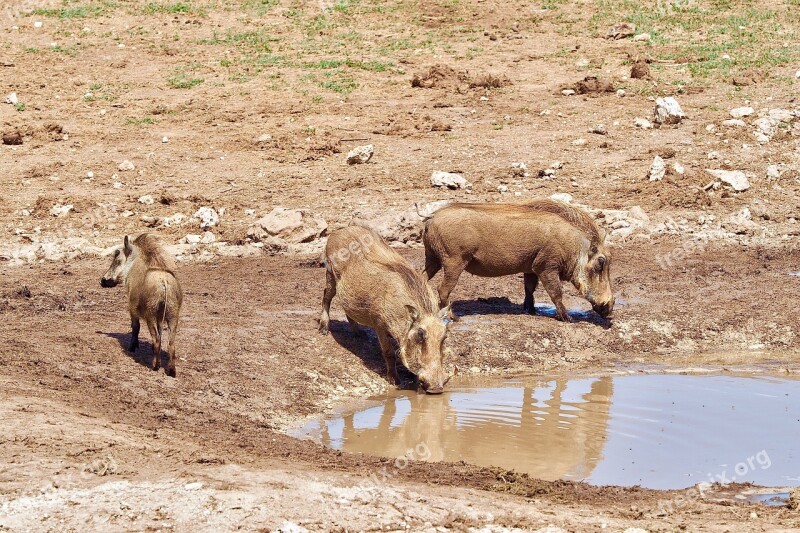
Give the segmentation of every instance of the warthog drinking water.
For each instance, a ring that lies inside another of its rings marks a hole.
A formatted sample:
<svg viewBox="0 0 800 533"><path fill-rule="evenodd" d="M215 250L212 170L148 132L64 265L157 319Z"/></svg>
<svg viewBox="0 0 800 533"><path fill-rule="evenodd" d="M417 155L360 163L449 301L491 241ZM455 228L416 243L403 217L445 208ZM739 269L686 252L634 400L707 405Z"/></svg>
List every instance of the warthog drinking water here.
<svg viewBox="0 0 800 533"><path fill-rule="evenodd" d="M162 335L163 325L169 332L167 375L176 377L175 360L175 342L183 296L180 285L174 273L174 266L172 260L162 248L156 236L151 234L143 234L132 240L125 236L123 247L114 252L111 266L101 279L101 287L113 287L124 281L128 295L128 306L131 318L132 331L129 352L135 352L138 346L138 338L141 320L145 320L153 342L153 355L152 368L157 371L160 366Z"/></svg>
<svg viewBox="0 0 800 533"><path fill-rule="evenodd" d="M423 238L425 249L425 271L429 280L441 269L445 271L438 290L441 308L448 305L450 295L463 270L478 276L490 277L524 273L524 310L534 315L534 291L540 280L555 306L559 320L572 321L562 301L561 281L570 281L601 316L606 317L612 312L614 301L610 280L611 253L604 243L605 234L588 214L581 210L556 201L540 200L524 204L451 204L435 212L425 223Z"/></svg>
<svg viewBox="0 0 800 533"><path fill-rule="evenodd" d="M439 310L436 293L423 277L401 256L387 245L377 233L364 227L352 226L331 233L325 250L326 280L319 330L323 334L328 334L330 305L334 296L338 294L340 302L353 329L357 331L359 323L376 330L387 369L387 380L392 384L398 384L397 359L418 377L421 386L427 393L441 393L449 377L444 368L443 355L449 309Z"/></svg>

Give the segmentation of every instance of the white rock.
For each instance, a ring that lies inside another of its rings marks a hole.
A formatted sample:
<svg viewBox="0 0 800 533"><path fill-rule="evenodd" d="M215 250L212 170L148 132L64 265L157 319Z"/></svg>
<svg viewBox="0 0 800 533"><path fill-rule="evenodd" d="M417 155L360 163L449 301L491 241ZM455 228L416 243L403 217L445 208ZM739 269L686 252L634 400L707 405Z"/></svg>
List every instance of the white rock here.
<svg viewBox="0 0 800 533"><path fill-rule="evenodd" d="M616 92L616 96L619 97L623 97L626 95L626 91L623 89L618 89Z"/></svg>
<svg viewBox="0 0 800 533"><path fill-rule="evenodd" d="M795 78L800 79L800 70L797 70L795 74Z"/></svg>
<svg viewBox="0 0 800 533"><path fill-rule="evenodd" d="M590 131L590 133L592 133L600 135L607 135L608 131L605 125L603 124L596 124Z"/></svg>
<svg viewBox="0 0 800 533"><path fill-rule="evenodd" d="M113 181L112 186L114 189L121 189L123 186L124 185L120 182L114 182Z"/></svg>
<svg viewBox="0 0 800 533"><path fill-rule="evenodd" d="M181 241L187 244L196 244L200 243L201 239L201 235L195 234L187 234Z"/></svg>
<svg viewBox="0 0 800 533"><path fill-rule="evenodd" d="M722 125L728 127L746 127L746 123L743 121L739 119L728 119L724 121L723 120Z"/></svg>
<svg viewBox="0 0 800 533"><path fill-rule="evenodd" d="M753 134L756 140L760 143L768 143L771 139L771 137L759 131L755 131L757 132L753 132Z"/></svg>
<svg viewBox="0 0 800 533"><path fill-rule="evenodd" d="M579 138L572 141L571 144L575 146L582 146L586 145L588 141L586 139L582 138Z"/></svg>
<svg viewBox="0 0 800 533"><path fill-rule="evenodd" d="M369 145L359 146L353 149L348 153L347 158L347 163L351 165L367 163L373 156L374 150L373 145Z"/></svg>
<svg viewBox="0 0 800 533"><path fill-rule="evenodd" d="M566 193L556 193L550 196L551 200L557 201L568 204L572 202L573 198L572 194Z"/></svg>
<svg viewBox="0 0 800 533"><path fill-rule="evenodd" d="M739 119L748 116L752 115L754 113L754 109L751 107L739 107L731 110L730 115L734 118Z"/></svg>
<svg viewBox="0 0 800 533"><path fill-rule="evenodd" d="M777 120L770 117L762 117L753 122L753 125L757 128L757 132L762 134L770 139L777 133L777 128L780 123L781 122Z"/></svg>
<svg viewBox="0 0 800 533"><path fill-rule="evenodd" d="M685 168L682 164L678 162L674 162L672 165L673 170L676 174L683 175L685 172Z"/></svg>
<svg viewBox="0 0 800 533"><path fill-rule="evenodd" d="M260 219L247 230L247 235L254 240L262 242L273 236L288 243L296 243L309 242L317 239L326 233L328 226L323 219L315 217L306 210L294 209L289 209L282 207L275 207L272 211Z"/></svg>
<svg viewBox="0 0 800 533"><path fill-rule="evenodd" d="M563 167L563 163L561 161L555 160L553 162L552 160L550 167L554 169L560 169Z"/></svg>
<svg viewBox="0 0 800 533"><path fill-rule="evenodd" d="M42 28L43 26L43 22L41 21L35 21L33 24L34 28Z"/></svg>
<svg viewBox="0 0 800 533"><path fill-rule="evenodd" d="M471 185L461 174L441 171L434 171L432 174L430 179L431 183L434 187L446 187L450 189L462 189L471 187Z"/></svg>
<svg viewBox="0 0 800 533"><path fill-rule="evenodd" d="M275 533L309 533L309 530L304 527L289 521L285 521L277 529Z"/></svg>
<svg viewBox="0 0 800 533"><path fill-rule="evenodd" d="M634 119L634 125L639 128L644 129L652 129L653 127L652 123L648 120L644 118L638 117Z"/></svg>
<svg viewBox="0 0 800 533"><path fill-rule="evenodd" d="M657 98L654 113L654 119L656 123L663 124L679 124L686 116L677 101L674 97Z"/></svg>
<svg viewBox="0 0 800 533"><path fill-rule="evenodd" d="M70 212L74 210L74 206L71 204L64 205L60 204L55 204L50 210L50 215L57 217L62 217L67 216Z"/></svg>
<svg viewBox="0 0 800 533"><path fill-rule="evenodd" d="M766 170L766 174L768 178L775 179L779 178L781 174L779 166L774 164L768 165L768 166Z"/></svg>
<svg viewBox="0 0 800 533"><path fill-rule="evenodd" d="M796 112L791 110L785 109L781 109L777 108L769 110L768 115L770 119L776 120L780 122L789 122L797 116Z"/></svg>
<svg viewBox="0 0 800 533"><path fill-rule="evenodd" d="M212 227L218 225L220 220L219 215L216 210L210 207L203 206L194 213L193 218L199 219L200 223L200 226L202 229Z"/></svg>
<svg viewBox="0 0 800 533"><path fill-rule="evenodd" d="M135 165L130 161L128 160L124 160L123 162L119 164L118 169L121 171L131 171L135 169Z"/></svg>
<svg viewBox="0 0 800 533"><path fill-rule="evenodd" d="M154 198L150 195L144 195L138 198L138 202L145 205L152 205L154 202Z"/></svg>
<svg viewBox="0 0 800 533"><path fill-rule="evenodd" d="M716 160L720 159L720 154L716 151L712 151L707 154L707 158L710 160Z"/></svg>
<svg viewBox="0 0 800 533"><path fill-rule="evenodd" d="M264 133L259 136L256 141L258 143L264 143L268 142L272 140L272 135L268 134L269 133Z"/></svg>
<svg viewBox="0 0 800 533"><path fill-rule="evenodd" d="M716 125L714 124L707 124L705 128L707 132L712 133L714 133L717 129Z"/></svg>
<svg viewBox="0 0 800 533"><path fill-rule="evenodd" d="M649 216L645 212L640 206L634 206L629 209L628 213L628 217L635 220L647 224L649 221Z"/></svg>
<svg viewBox="0 0 800 533"><path fill-rule="evenodd" d="M565 89L561 91L563 96L571 96L576 94L576 91L571 89Z"/></svg>
<svg viewBox="0 0 800 533"><path fill-rule="evenodd" d="M654 158L649 171L649 181L659 181L663 179L665 175L666 171L666 164L660 156L656 155Z"/></svg>
<svg viewBox="0 0 800 533"><path fill-rule="evenodd" d="M750 184L748 179L744 172L740 171L732 171L720 169L706 169L706 172L730 187L735 191L739 192L744 191L750 188Z"/></svg>
<svg viewBox="0 0 800 533"><path fill-rule="evenodd" d="M509 188L505 185L501 184L502 185L498 185L497 189L500 193L504 193L508 192Z"/></svg>
<svg viewBox="0 0 800 533"><path fill-rule="evenodd" d="M201 238L200 243L204 244L208 244L213 243L217 241L217 237L211 232L207 231L203 233Z"/></svg>
<svg viewBox="0 0 800 533"><path fill-rule="evenodd" d="M246 216L251 216L255 215L255 209L246 209L245 208L244 213Z"/></svg>
<svg viewBox="0 0 800 533"><path fill-rule="evenodd" d="M633 37L633 41L638 42L646 42L650 40L652 36L648 33L643 33L636 35Z"/></svg>
<svg viewBox="0 0 800 533"><path fill-rule="evenodd" d="M203 487L203 483L201 482L193 482L185 485L184 488L185 490L190 491L201 489Z"/></svg>
<svg viewBox="0 0 800 533"><path fill-rule="evenodd" d="M13 105L17 105L18 103L18 98L16 93L12 91L6 98L6 103Z"/></svg>
<svg viewBox="0 0 800 533"><path fill-rule="evenodd" d="M94 177L94 173L92 171L88 171L86 175L88 177L86 178L92 179Z"/></svg>
<svg viewBox="0 0 800 533"><path fill-rule="evenodd" d="M176 213L172 216L164 217L161 221L161 225L166 227L180 226L187 217L182 213Z"/></svg>
<svg viewBox="0 0 800 533"><path fill-rule="evenodd" d="M162 143L166 144L167 143L169 142L169 138L167 136L163 136L162 139Z"/></svg>

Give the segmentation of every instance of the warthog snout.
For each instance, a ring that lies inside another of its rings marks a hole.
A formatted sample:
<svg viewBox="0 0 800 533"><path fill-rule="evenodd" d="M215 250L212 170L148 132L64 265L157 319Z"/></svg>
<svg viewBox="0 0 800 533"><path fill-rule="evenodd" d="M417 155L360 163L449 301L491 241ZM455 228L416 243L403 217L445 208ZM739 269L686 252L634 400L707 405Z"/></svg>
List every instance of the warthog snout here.
<svg viewBox="0 0 800 533"><path fill-rule="evenodd" d="M445 386L449 381L452 375L445 376L440 374L439 379L430 379L423 371L418 377L421 388L428 394L443 394Z"/></svg>
<svg viewBox="0 0 800 533"><path fill-rule="evenodd" d="M118 282L114 279L110 279L105 277L102 277L100 283L102 288L111 288L116 286Z"/></svg>
<svg viewBox="0 0 800 533"><path fill-rule="evenodd" d="M615 301L613 298L611 300L603 303L593 303L592 307L594 311L604 318L609 316L612 312Z"/></svg>

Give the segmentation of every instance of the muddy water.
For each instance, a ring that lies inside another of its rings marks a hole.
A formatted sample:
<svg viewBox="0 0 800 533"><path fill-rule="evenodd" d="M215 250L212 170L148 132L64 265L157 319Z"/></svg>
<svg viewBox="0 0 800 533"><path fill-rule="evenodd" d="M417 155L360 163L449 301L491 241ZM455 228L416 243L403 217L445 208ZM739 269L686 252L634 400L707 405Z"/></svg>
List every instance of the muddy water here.
<svg viewBox="0 0 800 533"><path fill-rule="evenodd" d="M410 391L395 391L370 401L368 406L326 419L313 421L292 433L297 437L310 438L339 450L390 457L406 456L429 461L462 461L485 466L499 466L528 473L538 478L582 480L595 484L638 485L655 488L682 488L701 482L747 481L766 486L800 486L800 381L771 377L747 377L724 375L639 374L583 378L519 379L490 384L462 381L451 384L443 396L429 396Z"/></svg>

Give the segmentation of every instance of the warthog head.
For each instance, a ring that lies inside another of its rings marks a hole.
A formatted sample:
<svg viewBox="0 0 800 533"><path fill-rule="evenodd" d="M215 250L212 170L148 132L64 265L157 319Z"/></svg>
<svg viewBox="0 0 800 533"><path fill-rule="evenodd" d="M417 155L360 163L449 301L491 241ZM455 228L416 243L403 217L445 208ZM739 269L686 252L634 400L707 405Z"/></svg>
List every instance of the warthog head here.
<svg viewBox="0 0 800 533"><path fill-rule="evenodd" d="M611 286L610 274L611 262L611 250L602 242L598 245L588 245L586 250L579 259L573 279L573 283L578 290L590 303L594 311L603 317L608 317L612 312L615 301Z"/></svg>
<svg viewBox="0 0 800 533"><path fill-rule="evenodd" d="M101 286L107 288L114 287L124 282L127 275L135 258L134 249L128 236L126 234L122 248L116 248L112 253L112 263L101 279Z"/></svg>
<svg viewBox="0 0 800 533"><path fill-rule="evenodd" d="M424 391L430 394L440 394L451 377L444 367L445 341L449 324L450 306L435 313L422 316L416 307L407 305L411 322L404 344L401 348L401 358L406 366L417 375L420 385Z"/></svg>

